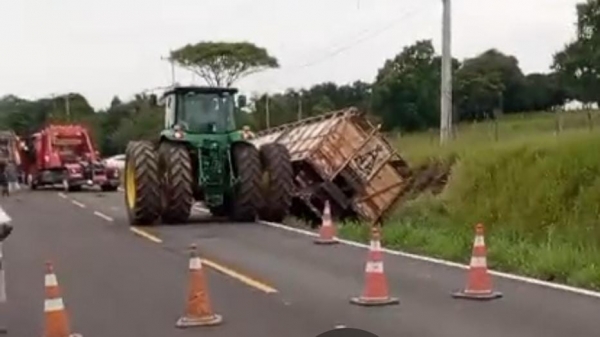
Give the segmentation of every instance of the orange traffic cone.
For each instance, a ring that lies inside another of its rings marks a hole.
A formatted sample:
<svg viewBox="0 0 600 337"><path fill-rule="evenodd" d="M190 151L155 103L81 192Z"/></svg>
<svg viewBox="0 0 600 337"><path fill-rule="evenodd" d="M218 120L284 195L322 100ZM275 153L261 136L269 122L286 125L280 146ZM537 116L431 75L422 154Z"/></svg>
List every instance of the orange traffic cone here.
<svg viewBox="0 0 600 337"><path fill-rule="evenodd" d="M365 272L365 286L362 295L351 299L351 303L364 306L381 306L386 305L399 304L399 298L389 296L387 280L384 272L383 255L381 251L380 232L378 228L374 226L372 230L372 234L371 243L368 255Z"/></svg>
<svg viewBox="0 0 600 337"><path fill-rule="evenodd" d="M71 333L68 319L61 294L56 275L54 273L52 262L46 262L45 289L45 298L44 308L45 316L43 337L81 337L81 335Z"/></svg>
<svg viewBox="0 0 600 337"><path fill-rule="evenodd" d="M319 237L313 241L317 244L334 244L338 243L336 236L336 229L333 223L332 218L330 205L329 201L325 201L325 204L322 219L322 224L319 231Z"/></svg>
<svg viewBox="0 0 600 337"><path fill-rule="evenodd" d="M477 224L476 229L476 233L474 241L472 255L468 274L467 285L464 290L452 293L452 296L456 298L461 298L483 300L489 300L499 298L503 296L502 293L493 290L492 283L487 267L486 250L484 238L484 228L482 224Z"/></svg>
<svg viewBox="0 0 600 337"><path fill-rule="evenodd" d="M189 285L188 298L185 315L176 322L176 327L183 328L201 326L207 326L222 324L222 316L217 314L213 313L208 292L207 284L201 260L198 256L195 245L192 244L189 265L190 280Z"/></svg>

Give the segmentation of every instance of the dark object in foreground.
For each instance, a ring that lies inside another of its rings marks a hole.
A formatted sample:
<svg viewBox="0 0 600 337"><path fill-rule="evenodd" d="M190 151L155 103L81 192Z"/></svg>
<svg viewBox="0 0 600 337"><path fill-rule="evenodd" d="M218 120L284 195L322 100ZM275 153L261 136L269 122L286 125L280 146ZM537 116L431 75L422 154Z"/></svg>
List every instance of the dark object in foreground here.
<svg viewBox="0 0 600 337"><path fill-rule="evenodd" d="M7 224L1 224L0 227L0 242L4 241L12 232L13 228L11 225Z"/></svg>

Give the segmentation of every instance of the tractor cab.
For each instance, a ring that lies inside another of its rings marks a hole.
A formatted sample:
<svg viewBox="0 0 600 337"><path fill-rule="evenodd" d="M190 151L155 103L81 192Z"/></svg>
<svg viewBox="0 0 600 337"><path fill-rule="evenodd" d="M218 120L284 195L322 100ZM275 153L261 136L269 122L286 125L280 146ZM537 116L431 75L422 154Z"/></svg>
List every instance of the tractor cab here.
<svg viewBox="0 0 600 337"><path fill-rule="evenodd" d="M235 114L237 89L231 88L222 88L189 86L187 87L175 87L165 92L161 100L165 107L165 131L172 131L174 138L184 138L185 135L198 135L225 134L236 131ZM241 102L246 102L242 98Z"/></svg>

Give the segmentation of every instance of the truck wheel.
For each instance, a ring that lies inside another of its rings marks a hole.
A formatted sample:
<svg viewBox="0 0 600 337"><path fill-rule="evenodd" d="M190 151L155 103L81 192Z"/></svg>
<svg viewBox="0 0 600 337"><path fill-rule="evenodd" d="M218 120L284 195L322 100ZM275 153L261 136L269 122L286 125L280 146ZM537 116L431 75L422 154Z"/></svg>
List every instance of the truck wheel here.
<svg viewBox="0 0 600 337"><path fill-rule="evenodd" d="M294 175L290 155L288 150L284 145L276 143L272 143L261 146L260 150L260 154L263 171L263 190L265 202L263 209L261 208L260 215L261 219L274 222L281 222L287 216L292 203L293 183Z"/></svg>
<svg viewBox="0 0 600 337"><path fill-rule="evenodd" d="M260 157L258 149L251 144L245 143L237 143L232 146L232 151L233 169L238 179L234 189L230 215L234 221L245 222L252 222L256 220L257 213L259 209L263 204L262 195L260 191L261 173L261 168Z"/></svg>
<svg viewBox="0 0 600 337"><path fill-rule="evenodd" d="M192 204L194 199L192 187L193 183L192 168L192 162L188 151L186 147L182 145L165 142L159 146L159 165L162 179L163 201L163 211L162 216L163 222L169 224L186 222L190 216Z"/></svg>
<svg viewBox="0 0 600 337"><path fill-rule="evenodd" d="M71 185L68 179L63 179L61 185L64 192L75 192L83 190L81 185Z"/></svg>
<svg viewBox="0 0 600 337"><path fill-rule="evenodd" d="M102 185L101 188L102 191L105 192L114 192L118 190L118 186L108 185Z"/></svg>
<svg viewBox="0 0 600 337"><path fill-rule="evenodd" d="M37 186L36 182L35 182L32 174L28 174L27 177L27 184L31 190L36 190L38 186Z"/></svg>
<svg viewBox="0 0 600 337"><path fill-rule="evenodd" d="M159 218L161 213L161 196L158 163L159 163L158 156L151 143L144 141L138 141L129 143L126 153L125 176L124 187L125 185L125 200L128 211L128 216L130 225L135 226L147 226L155 224Z"/></svg>

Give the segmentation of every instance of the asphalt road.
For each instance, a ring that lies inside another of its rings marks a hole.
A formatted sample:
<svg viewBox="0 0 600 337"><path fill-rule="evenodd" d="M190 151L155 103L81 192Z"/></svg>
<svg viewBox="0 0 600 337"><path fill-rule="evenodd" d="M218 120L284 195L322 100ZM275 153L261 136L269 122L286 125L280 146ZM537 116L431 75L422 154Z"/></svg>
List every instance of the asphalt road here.
<svg viewBox="0 0 600 337"><path fill-rule="evenodd" d="M475 302L453 299L449 295L452 290L464 286L465 271L398 256L385 255L385 268L392 294L400 298L400 306L370 308L350 305L348 299L361 293L366 250L341 244L334 246L315 246L308 236L258 224L235 224L215 222L198 211L192 224L146 228L134 232L126 225L122 193L81 192L64 195L49 191L23 194L21 201L0 202L14 220L15 231L5 244L7 266L10 328L13 336L40 335L43 303L43 261L51 257L56 263L56 270L74 328L86 336L184 336L201 333L211 336L313 336L337 326L345 326L367 330L381 336L458 336L462 337L503 336L598 336L600 332L600 299L500 278L494 278L496 288L504 293L504 298L490 302ZM209 285L214 307L226 319L222 326L184 331L177 330L172 326L184 308L187 260L185 249L192 243L196 243L209 266Z"/></svg>

